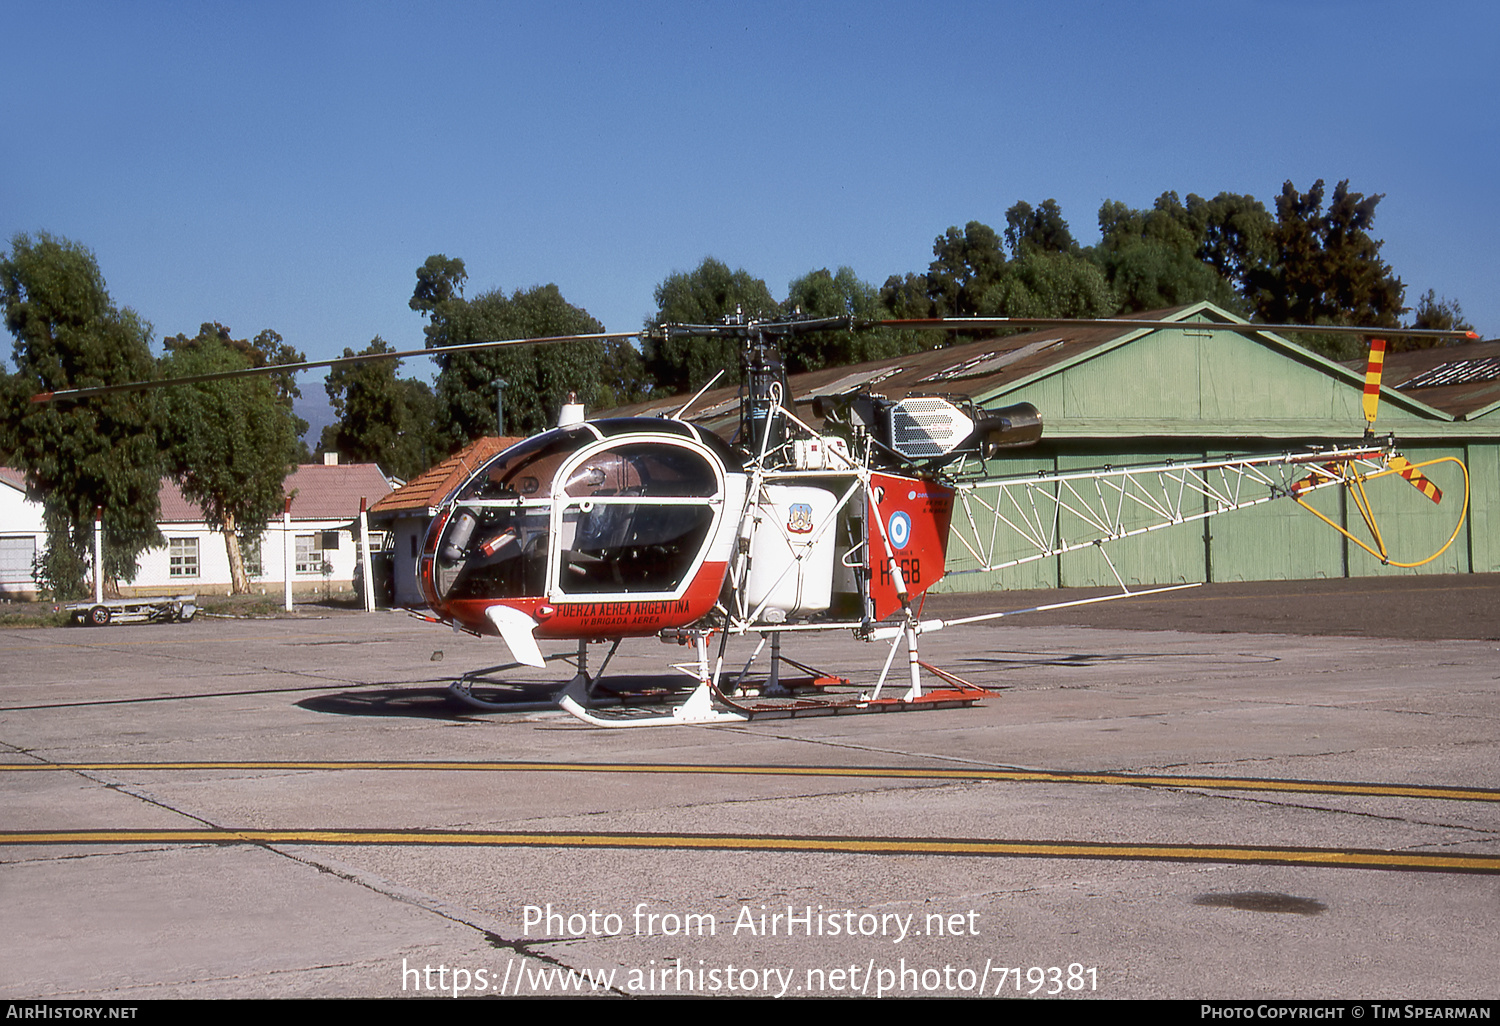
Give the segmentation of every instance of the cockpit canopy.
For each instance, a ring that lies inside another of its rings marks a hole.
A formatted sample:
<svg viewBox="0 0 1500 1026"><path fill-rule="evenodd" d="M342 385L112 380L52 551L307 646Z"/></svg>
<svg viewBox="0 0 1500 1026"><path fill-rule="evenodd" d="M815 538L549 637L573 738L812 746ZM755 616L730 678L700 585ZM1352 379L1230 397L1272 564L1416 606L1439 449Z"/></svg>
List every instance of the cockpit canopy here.
<svg viewBox="0 0 1500 1026"><path fill-rule="evenodd" d="M436 554L433 582L437 600L623 595L673 596L688 584L723 513L727 465L738 471L739 462L723 442L678 422L638 419L591 422L545 433L509 448L480 469L451 496L452 515L435 523L428 549Z"/></svg>

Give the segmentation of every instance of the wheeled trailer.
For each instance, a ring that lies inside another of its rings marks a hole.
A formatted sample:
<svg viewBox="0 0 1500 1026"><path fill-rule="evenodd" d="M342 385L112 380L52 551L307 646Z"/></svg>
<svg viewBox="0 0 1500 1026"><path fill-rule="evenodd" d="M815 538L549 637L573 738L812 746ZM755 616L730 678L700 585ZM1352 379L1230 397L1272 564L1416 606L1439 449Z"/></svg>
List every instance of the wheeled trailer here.
<svg viewBox="0 0 1500 1026"><path fill-rule="evenodd" d="M75 625L102 626L114 623L152 623L185 622L192 620L197 611L196 594L132 599L116 599L99 602L85 602L69 604L66 609Z"/></svg>

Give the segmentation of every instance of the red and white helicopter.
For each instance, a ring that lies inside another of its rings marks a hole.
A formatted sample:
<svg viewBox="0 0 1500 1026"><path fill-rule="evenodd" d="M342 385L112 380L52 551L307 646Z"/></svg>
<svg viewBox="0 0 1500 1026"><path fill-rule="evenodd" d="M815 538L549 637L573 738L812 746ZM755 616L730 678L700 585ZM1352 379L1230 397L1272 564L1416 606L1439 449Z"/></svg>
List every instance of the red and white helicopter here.
<svg viewBox="0 0 1500 1026"><path fill-rule="evenodd" d="M954 396L911 396L895 401L869 392L817 398L814 406L821 431L796 416L775 341L786 334L849 326L843 319L662 327L665 332L739 336L744 342L739 427L732 443L685 420L691 402L669 418L582 419L576 407L558 428L519 443L483 464L445 500L431 525L419 566L420 584L437 619L476 633L500 636L520 664L543 666L542 642L577 641L577 672L556 701L589 724L613 726L738 722L758 717L972 705L985 692L919 659L922 633L1020 612L1011 610L947 621L919 618L919 598L945 574L950 542L964 547L970 572L994 570L1282 498L1300 503L1387 564L1412 567L1433 560L1457 538L1467 506L1467 471L1452 457L1413 465L1370 434L1356 446L975 481L967 471L1002 452L1040 439L1042 418L1029 403L990 412ZM1399 474L1437 502L1442 494L1421 471L1438 463L1455 463L1465 483L1457 524L1443 549L1411 564L1393 560L1366 493L1367 482ZM623 639L650 636L694 645L696 659L680 667L696 682L689 696L664 716L604 712L603 672ZM806 686L831 678L780 654L784 635L841 629L891 646L873 691L795 696L780 675L784 662L810 674ZM1370 542L1355 536L1310 504L1312 492L1347 487L1371 532ZM475 690L499 666L462 677L451 690L462 702L488 710L516 707ZM970 330L1056 325L1058 320L951 320L882 323ZM1367 384L1366 417L1373 426L1383 342L1375 342ZM744 665L725 666L728 641L753 634L761 641ZM884 694L895 656L903 643L908 653L904 691ZM587 671L590 642L612 645L597 674ZM1131 592L1117 572L1121 597L1176 590L1188 584ZM749 676L768 639L772 648L765 673ZM1267 325L1212 325L1263 332ZM940 682L924 689L924 667Z"/></svg>
<svg viewBox="0 0 1500 1026"><path fill-rule="evenodd" d="M1390 566L1418 566L1437 558L1458 537L1468 505L1468 470L1452 456L1413 465L1373 433L1384 341L1373 340L1365 386L1365 437L1351 446L990 479L974 472L999 453L1040 439L1043 418L1029 403L988 411L953 395L910 395L897 401L868 391L815 399L816 429L793 411L777 340L798 332L861 327L842 318L661 326L664 333L739 337L744 343L738 432L728 441L685 419L696 397L670 417L586 420L580 407L568 406L558 427L518 443L485 462L441 502L425 539L417 573L433 619L462 630L501 638L518 664L542 667L544 642L576 642L576 674L545 701L598 726L728 723L760 717L952 707L971 704L988 693L920 660L920 636L935 630L1034 610L1009 610L945 621L920 618L920 598L945 575L951 544L964 549L965 572L991 571L1092 546L1108 542L1280 499L1297 502ZM1447 463L1464 484L1455 526L1443 548L1413 563L1394 559L1367 493L1370 482L1399 475L1437 503L1443 495L1423 471ZM670 711L644 714L611 690L604 673L622 640L654 636L694 647L695 659L680 666L692 690L665 689ZM878 681L865 693L780 654L784 635L833 630L890 645ZM183 383L489 347L631 336L612 333L544 339L514 339L214 374L155 384ZM449 691L464 704L487 710L520 709L527 700L509 700L499 666L465 674ZM951 319L874 322L886 326L973 331L1077 325L1068 319ZM1360 538L1311 504L1314 493L1345 488L1369 533ZM1194 322L1194 330L1373 332L1363 329ZM1117 571L1118 594L1039 607L1047 609L1194 587L1188 583L1131 592ZM726 665L728 642L753 635L760 640L744 664ZM1125 319L1082 322L1133 329L1185 327L1183 323ZM47 393L35 401L83 398L137 384ZM907 649L905 688L885 688L901 646ZM589 671L588 646L611 645L597 671ZM784 663L809 675L799 683L782 677ZM1406 334L1475 337L1469 332L1402 331ZM766 671L750 674L769 641ZM939 682L924 688L924 668Z"/></svg>

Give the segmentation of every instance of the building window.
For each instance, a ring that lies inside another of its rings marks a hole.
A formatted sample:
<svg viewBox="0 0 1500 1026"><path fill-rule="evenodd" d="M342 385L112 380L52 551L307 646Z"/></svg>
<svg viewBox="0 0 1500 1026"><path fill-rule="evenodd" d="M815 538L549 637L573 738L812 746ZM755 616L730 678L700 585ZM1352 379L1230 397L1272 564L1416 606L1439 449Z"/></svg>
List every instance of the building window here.
<svg viewBox="0 0 1500 1026"><path fill-rule="evenodd" d="M33 564L36 553L36 545L33 537L0 538L0 584L25 584L32 582Z"/></svg>
<svg viewBox="0 0 1500 1026"><path fill-rule="evenodd" d="M323 550L320 543L322 535L318 534L296 535L295 544L295 572L301 574L318 574L322 573L325 560Z"/></svg>
<svg viewBox="0 0 1500 1026"><path fill-rule="evenodd" d="M241 540L241 555L245 572L248 577L259 577L263 575L263 568L261 539L257 538L252 541Z"/></svg>
<svg viewBox="0 0 1500 1026"><path fill-rule="evenodd" d="M198 538L170 538L169 543L169 574L170 578L195 579L199 576Z"/></svg>

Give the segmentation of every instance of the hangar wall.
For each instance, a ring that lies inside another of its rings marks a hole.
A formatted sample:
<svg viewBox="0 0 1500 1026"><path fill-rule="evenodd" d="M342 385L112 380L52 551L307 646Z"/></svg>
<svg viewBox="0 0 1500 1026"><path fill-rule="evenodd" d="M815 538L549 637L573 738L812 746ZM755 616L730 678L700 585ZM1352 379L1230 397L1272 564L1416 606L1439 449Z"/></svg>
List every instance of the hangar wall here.
<svg viewBox="0 0 1500 1026"><path fill-rule="evenodd" d="M991 389L977 400L990 409L1026 400L1043 411L1045 441L1015 458L990 462L993 477L1281 451L1308 445L1355 442L1364 430L1361 376L1266 332L1253 337L1184 327L1140 332ZM1396 434L1399 450L1415 463L1450 456L1466 462L1471 476L1471 507L1451 546L1435 561L1414 570L1385 565L1288 498L1108 544L1108 557L1128 585L1500 571L1500 543L1491 511L1500 509L1500 440L1490 435L1500 423L1466 422L1386 388L1377 424L1377 435ZM1453 533L1464 491L1461 471L1448 462L1428 473L1445 493L1438 506L1397 476L1369 483L1369 496L1393 562L1414 562L1441 548ZM949 575L935 590L955 591L1116 585L1115 575L1099 550L1089 549L989 573L972 573L975 563L959 546L949 546ZM1336 489L1326 489L1310 501L1356 536L1369 540L1360 511ZM1064 514L1060 528L1065 538L1076 528Z"/></svg>
<svg viewBox="0 0 1500 1026"><path fill-rule="evenodd" d="M1434 562L1415 569L1386 566L1287 497L1108 544L1108 557L1128 585L1322 578L1329 577L1500 572L1500 546L1493 543L1487 511L1500 505L1500 445L1402 446L1401 450L1414 464L1450 455L1469 462L1473 493L1472 509L1449 549ZM1406 482L1394 476L1370 483L1367 490L1393 562L1414 562L1443 547L1454 530L1463 477L1451 463L1430 470L1444 491L1444 501L1438 507ZM936 590L969 592L1008 589L1116 586L1109 563L1097 550L1087 549L988 573L971 572L976 562L955 544L949 550L949 575ZM1223 457L1224 449L1170 450L1155 447L1126 451L1111 447L1108 452L1056 452L1008 462L998 476L1023 476L1033 473ZM1370 541L1357 508L1343 498L1343 489L1327 489L1310 499L1314 506L1357 537ZM1029 550L1018 542L1002 549L1004 559L1024 556ZM1081 534L1082 528L1064 514L1062 536ZM994 521L977 517L980 533L988 533Z"/></svg>

